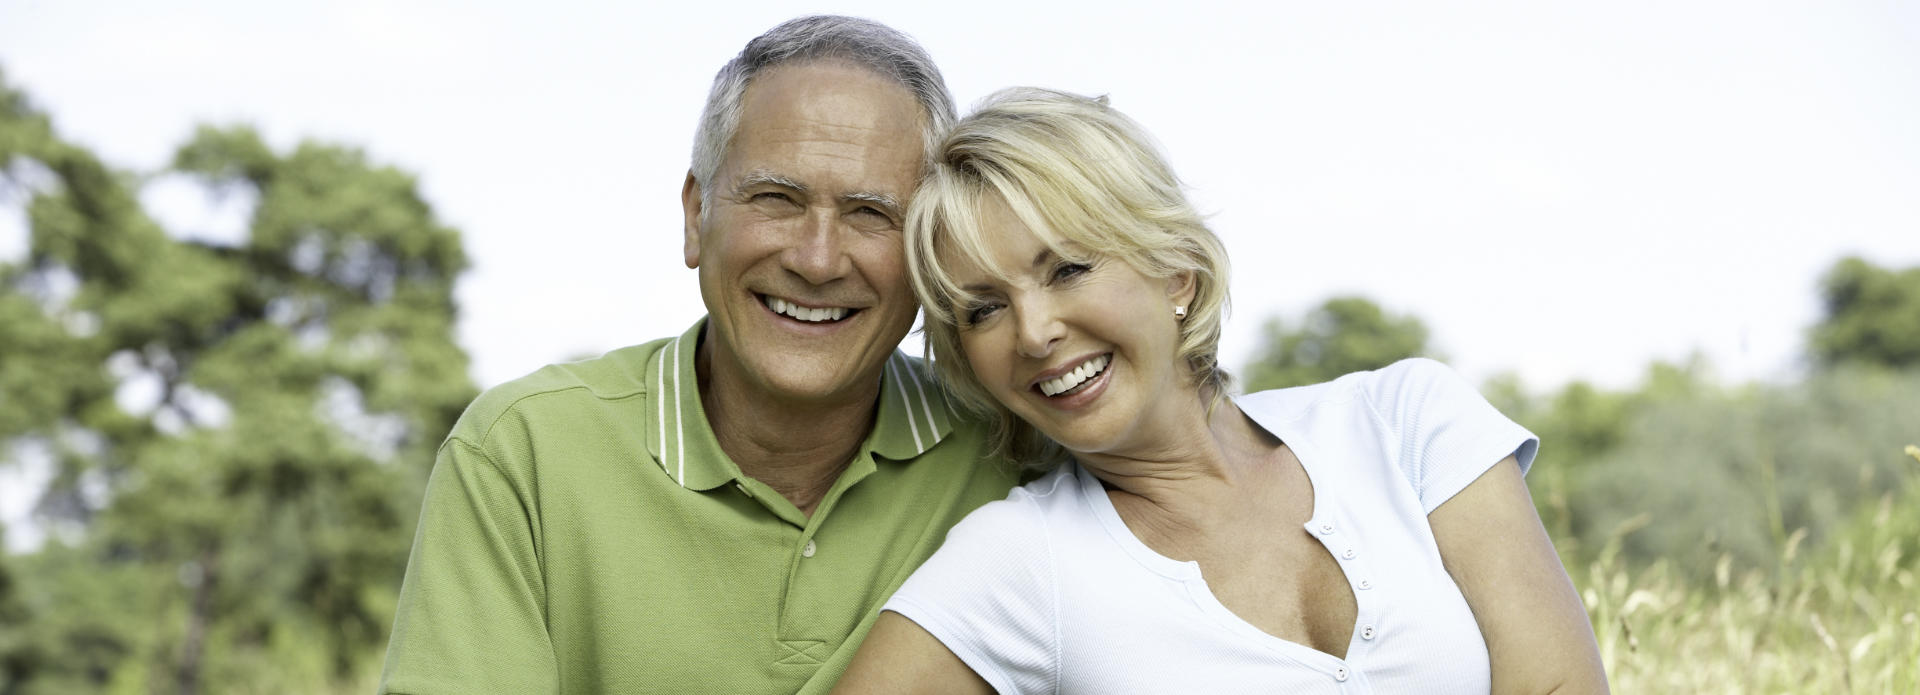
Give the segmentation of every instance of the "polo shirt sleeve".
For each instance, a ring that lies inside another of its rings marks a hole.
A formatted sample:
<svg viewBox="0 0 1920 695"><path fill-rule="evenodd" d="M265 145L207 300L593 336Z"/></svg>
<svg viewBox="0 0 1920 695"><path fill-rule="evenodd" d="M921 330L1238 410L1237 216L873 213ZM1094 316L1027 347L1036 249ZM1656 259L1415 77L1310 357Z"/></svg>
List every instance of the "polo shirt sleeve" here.
<svg viewBox="0 0 1920 695"><path fill-rule="evenodd" d="M1057 589L1043 516L1019 489L1008 500L993 502L971 513L949 532L942 547L918 569L882 608L905 616L932 634L1001 694L1055 692L1058 676Z"/></svg>
<svg viewBox="0 0 1920 695"><path fill-rule="evenodd" d="M1396 464L1419 497L1425 513L1429 514L1509 454L1516 457L1523 474L1529 469L1539 446L1537 437L1498 411L1473 387L1448 366L1430 359L1413 357L1368 374L1361 388L1376 413L1400 440Z"/></svg>
<svg viewBox="0 0 1920 695"><path fill-rule="evenodd" d="M444 693L558 693L558 671L545 623L545 592L537 550L537 509L485 451L461 439L451 438L442 445L432 472L400 596L380 690L382 694L430 695Z"/></svg>

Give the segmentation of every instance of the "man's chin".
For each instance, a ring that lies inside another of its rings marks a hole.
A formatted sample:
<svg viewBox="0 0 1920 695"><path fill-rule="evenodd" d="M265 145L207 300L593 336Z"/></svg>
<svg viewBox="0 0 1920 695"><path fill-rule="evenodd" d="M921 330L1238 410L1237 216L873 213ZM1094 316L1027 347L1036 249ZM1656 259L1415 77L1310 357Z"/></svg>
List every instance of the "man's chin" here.
<svg viewBox="0 0 1920 695"><path fill-rule="evenodd" d="M760 378L756 380L765 392L762 396L782 402L831 404L861 397L870 397L877 390L881 364L850 364L852 356L843 352L807 351L812 354L785 354L764 356L758 370Z"/></svg>

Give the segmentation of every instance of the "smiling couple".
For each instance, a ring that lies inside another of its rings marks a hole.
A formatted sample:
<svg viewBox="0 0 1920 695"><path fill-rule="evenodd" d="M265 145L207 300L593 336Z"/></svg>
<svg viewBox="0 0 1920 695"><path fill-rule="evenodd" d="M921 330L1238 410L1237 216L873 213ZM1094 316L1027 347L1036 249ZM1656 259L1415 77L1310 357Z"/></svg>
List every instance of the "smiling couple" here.
<svg viewBox="0 0 1920 695"><path fill-rule="evenodd" d="M755 39L715 77L682 193L686 265L696 271L708 315L681 335L542 370L484 393L459 420L436 461L401 594L382 693L1169 692L1602 692L1607 688L1586 616L1534 512L1522 479L1537 443L1444 366L1418 359L1312 386L1233 397L1215 351L1227 300L1226 255L1145 133L1102 100L1037 89L1004 90L958 122L938 69L911 38L867 20L822 16L792 20ZM923 306L931 365L896 350Z"/></svg>

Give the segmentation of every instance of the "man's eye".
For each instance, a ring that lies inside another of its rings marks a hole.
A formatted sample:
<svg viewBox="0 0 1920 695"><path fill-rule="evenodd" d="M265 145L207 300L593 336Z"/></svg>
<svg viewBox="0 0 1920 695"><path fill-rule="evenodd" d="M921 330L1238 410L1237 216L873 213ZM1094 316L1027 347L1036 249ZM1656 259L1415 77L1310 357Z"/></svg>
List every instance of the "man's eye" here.
<svg viewBox="0 0 1920 695"><path fill-rule="evenodd" d="M864 206L854 210L850 215L858 223L864 226L889 227L894 224L893 218L876 208Z"/></svg>
<svg viewBox="0 0 1920 695"><path fill-rule="evenodd" d="M785 214L797 210L801 204L788 192L773 190L753 193L748 198L748 203L767 213Z"/></svg>

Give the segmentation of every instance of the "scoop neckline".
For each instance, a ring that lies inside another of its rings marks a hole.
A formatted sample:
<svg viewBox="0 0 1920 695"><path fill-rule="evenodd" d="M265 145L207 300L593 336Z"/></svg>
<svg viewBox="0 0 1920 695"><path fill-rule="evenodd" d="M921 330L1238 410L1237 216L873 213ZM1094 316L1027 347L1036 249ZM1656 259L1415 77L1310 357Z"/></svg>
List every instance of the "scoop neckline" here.
<svg viewBox="0 0 1920 695"><path fill-rule="evenodd" d="M1122 519L1102 483L1089 469L1073 461L1074 474L1097 520L1120 549L1148 571L1182 583L1195 606L1219 627L1320 672L1333 676L1341 668L1355 663L1364 652L1360 630L1372 620L1373 609L1369 591L1362 591L1355 584L1348 567L1341 565L1343 579L1356 605L1355 622L1351 625L1345 658L1268 633L1244 619L1220 602L1205 579L1197 561L1181 561L1166 556L1148 546L1135 535ZM1334 486L1310 461L1311 456L1300 451L1299 438L1291 437L1275 425L1254 419L1255 423L1277 438L1292 451L1307 476L1313 495L1313 510L1302 527L1311 535L1319 524L1337 522L1338 501L1326 493ZM1333 553L1322 540L1323 550Z"/></svg>

